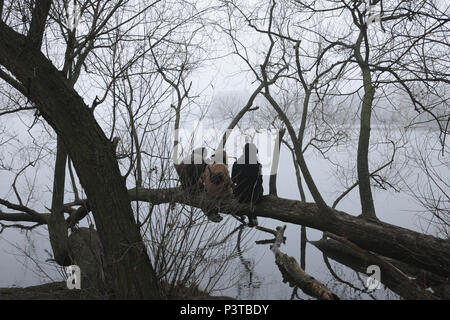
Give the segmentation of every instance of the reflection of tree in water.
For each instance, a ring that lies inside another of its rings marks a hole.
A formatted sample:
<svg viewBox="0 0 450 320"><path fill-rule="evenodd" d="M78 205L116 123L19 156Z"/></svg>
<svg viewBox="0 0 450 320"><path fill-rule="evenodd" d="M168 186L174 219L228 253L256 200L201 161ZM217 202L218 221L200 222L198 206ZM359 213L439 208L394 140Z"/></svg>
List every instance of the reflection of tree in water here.
<svg viewBox="0 0 450 320"><path fill-rule="evenodd" d="M338 264L334 264L334 268L331 264L329 258L323 253L323 258L326 265L332 277L327 285L342 298L345 299L365 299L369 298L373 300L379 300L373 293L375 292L369 290L365 288L365 281L361 278L359 273L357 272L352 273L344 270L342 266ZM358 285L353 284L353 282L358 283Z"/></svg>
<svg viewBox="0 0 450 320"><path fill-rule="evenodd" d="M244 257L241 247L241 243L242 235L245 225L242 225L239 230L237 240L236 246L239 258L241 262L242 266L238 267L239 276L237 286L237 299L250 299L254 297L256 293L255 291L261 287L262 282L258 275L255 272L255 263L253 259L249 259Z"/></svg>

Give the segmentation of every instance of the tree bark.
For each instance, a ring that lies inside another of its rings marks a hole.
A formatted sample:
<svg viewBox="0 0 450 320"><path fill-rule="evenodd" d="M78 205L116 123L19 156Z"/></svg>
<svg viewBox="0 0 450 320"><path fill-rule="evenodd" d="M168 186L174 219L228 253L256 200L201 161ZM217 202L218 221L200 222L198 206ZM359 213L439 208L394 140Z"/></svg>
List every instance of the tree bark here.
<svg viewBox="0 0 450 320"><path fill-rule="evenodd" d="M357 161L357 167L359 186L360 199L362 210L362 217L370 219L376 219L375 209L373 199L370 183L369 161L368 157L370 137L371 123L372 104L374 96L374 89L372 83L370 72L367 65L367 69L363 68L364 95L361 110L360 132L358 144Z"/></svg>
<svg viewBox="0 0 450 320"><path fill-rule="evenodd" d="M286 254L282 253L279 249L283 240L283 236L286 226L276 228L277 232L275 242L271 247L271 249L275 256L276 263L283 277L283 281L289 283L291 287L297 287L307 294L321 300L340 300L339 297L323 284L305 272L298 264L295 258L291 257Z"/></svg>

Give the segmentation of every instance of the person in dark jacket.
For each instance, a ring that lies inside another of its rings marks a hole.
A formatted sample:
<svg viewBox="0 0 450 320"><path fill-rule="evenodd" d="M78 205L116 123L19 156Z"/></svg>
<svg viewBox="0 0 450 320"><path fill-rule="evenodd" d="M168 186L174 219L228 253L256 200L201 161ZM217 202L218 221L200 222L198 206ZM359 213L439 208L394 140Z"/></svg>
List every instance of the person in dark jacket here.
<svg viewBox="0 0 450 320"><path fill-rule="evenodd" d="M262 167L257 158L257 153L258 151L256 147L253 143L246 143L244 147L244 154L233 164L232 171L233 193L240 203L249 203L251 213L248 217L249 221L249 226L252 227L259 225L255 214L254 216L254 205L259 201L263 194L262 177L261 173Z"/></svg>
<svg viewBox="0 0 450 320"><path fill-rule="evenodd" d="M203 185L200 181L201 176L207 166L208 162L207 157L207 152L206 148L202 147L193 150L191 155L182 160L180 164L174 166L179 176L182 188L187 191L191 193L197 193L203 190Z"/></svg>

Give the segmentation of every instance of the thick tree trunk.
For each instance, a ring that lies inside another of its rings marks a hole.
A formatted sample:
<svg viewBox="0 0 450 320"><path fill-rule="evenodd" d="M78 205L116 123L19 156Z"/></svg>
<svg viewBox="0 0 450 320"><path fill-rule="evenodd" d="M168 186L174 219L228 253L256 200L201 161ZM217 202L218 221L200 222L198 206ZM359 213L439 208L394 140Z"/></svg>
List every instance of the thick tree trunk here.
<svg viewBox="0 0 450 320"><path fill-rule="evenodd" d="M77 173L89 199L101 241L104 247L110 273L113 278L114 291L117 298L160 298L159 287L141 236L133 217L133 212L127 194L125 183L120 173L111 142L106 137L83 100L71 87L65 78L41 52L30 44L24 36L14 31L0 21L0 64L7 68L28 90L27 97L35 103L41 114L63 141L67 151L75 166Z"/></svg>
<svg viewBox="0 0 450 320"><path fill-rule="evenodd" d="M444 277L450 277L450 241L423 234L382 222L371 222L331 208L328 209L333 213L334 218L328 219L321 215L318 207L315 203L311 203L268 196L264 196L255 208L255 215L313 228L318 230L327 231L345 238L362 248L384 256L399 260L416 267L424 269ZM182 203L201 208L206 205L218 205L213 199L208 199L203 196L186 196L178 187L173 189L153 190L147 189L129 190L130 199L135 200L152 202L152 204L157 204L175 202ZM225 199L220 204L220 212L229 214L244 215L249 214L249 205L240 204L234 199Z"/></svg>

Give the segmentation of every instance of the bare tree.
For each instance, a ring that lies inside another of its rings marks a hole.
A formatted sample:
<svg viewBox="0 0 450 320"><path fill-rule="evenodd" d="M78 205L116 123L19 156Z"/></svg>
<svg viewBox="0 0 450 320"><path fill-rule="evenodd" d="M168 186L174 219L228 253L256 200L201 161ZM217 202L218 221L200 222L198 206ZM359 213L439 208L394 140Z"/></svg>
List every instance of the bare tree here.
<svg viewBox="0 0 450 320"><path fill-rule="evenodd" d="M374 187L397 189L388 172L398 161L399 149L407 147L388 135L381 141L374 141L373 121L380 109L402 113L396 102L406 97L409 105L418 115L411 124L432 123L439 133L433 137L444 154L449 125L448 92L448 10L435 1L336 1L305 1L273 0L256 7L240 1L218 1L216 6L203 7L201 3L182 1L167 5L161 1L75 2L74 12L67 1L0 1L0 76L2 83L2 99L8 102L0 116L30 115L29 132L38 126L49 143L34 140L35 148L17 166L10 166L0 157L0 166L13 173L10 196L0 199L0 205L11 212L0 211L1 228L19 225L25 229L47 224L55 261L61 265L68 265L88 254L73 249L76 236L92 235L97 253L88 258L100 262L106 283L117 298L157 298L172 296L183 288L213 290L238 250L230 243L238 229L229 223L211 228L198 213L207 206L243 221L240 216L250 214L250 207L231 198L218 202L204 194L187 194L177 186L170 158L179 156L180 139L177 132L187 118L198 122L207 110L195 100L201 93L191 78L197 68L211 57L209 49L216 37L226 35L228 51L243 62L255 87L246 100L230 118L229 131L238 128L249 117L257 118L263 128L286 129L282 142L292 153L301 201L284 199L273 190L254 208L257 215L320 230L380 264L391 274L396 284L406 279L403 265L433 273L445 286L450 268L450 246L447 240L378 221L372 194ZM306 155L313 150L332 163L332 151L343 145L353 151L354 163L344 190L333 203L327 199L310 170ZM25 192L17 185L33 165L45 162L53 171L50 208L35 206L33 182ZM444 230L448 230L444 201L446 181L430 168L427 157L431 153L418 157L433 191L416 198L432 209ZM301 267L293 264L301 276L293 284L318 297L336 298L326 287L310 291L304 261L305 236L302 241ZM361 215L356 217L336 209L341 200L357 187L360 195ZM414 280L394 291L407 297L435 298ZM342 127L339 117L358 119L359 124L353 131ZM10 147L22 137L1 136L0 148ZM76 226L92 212L95 221L89 229ZM374 162L371 156L381 147L387 156ZM313 202L307 202L302 182L312 195ZM373 17L372 6L380 7L379 19ZM225 146L227 131L218 142ZM218 255L225 248L226 254Z"/></svg>

